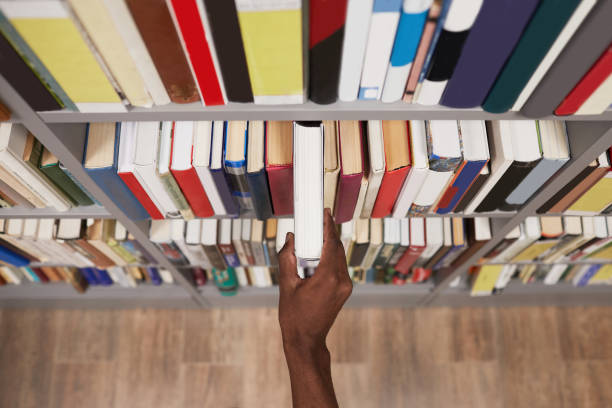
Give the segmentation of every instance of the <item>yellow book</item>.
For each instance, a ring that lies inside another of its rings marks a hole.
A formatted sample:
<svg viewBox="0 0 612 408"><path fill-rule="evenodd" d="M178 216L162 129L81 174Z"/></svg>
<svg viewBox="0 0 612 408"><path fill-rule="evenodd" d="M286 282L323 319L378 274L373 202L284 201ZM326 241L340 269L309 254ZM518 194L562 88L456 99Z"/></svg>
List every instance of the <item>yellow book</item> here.
<svg viewBox="0 0 612 408"><path fill-rule="evenodd" d="M471 296L484 296L491 295L498 279L503 269L503 265L483 265L480 269L476 278L473 283L471 292Z"/></svg>
<svg viewBox="0 0 612 408"><path fill-rule="evenodd" d="M532 261L540 256L557 244L560 240L546 240L544 241L536 241L513 258L510 262L517 262Z"/></svg>
<svg viewBox="0 0 612 408"><path fill-rule="evenodd" d="M70 12L62 2L57 0L31 1L6 1L0 1L0 8L23 38L37 55L62 88L80 111L88 112L101 111L126 111L115 90L83 38L77 26L71 17Z"/></svg>
<svg viewBox="0 0 612 408"><path fill-rule="evenodd" d="M152 107L152 99L134 61L131 56L123 39L116 28L113 20L102 0L67 0L97 49L100 53L113 76L131 104L135 106Z"/></svg>
<svg viewBox="0 0 612 408"><path fill-rule="evenodd" d="M610 243L605 246L587 257L590 261L603 261L612 262L612 243Z"/></svg>
<svg viewBox="0 0 612 408"><path fill-rule="evenodd" d="M579 215L583 214L586 215L597 213L598 214L612 204L612 171L608 171L606 175L596 183L573 204L568 209L568 213L575 213Z"/></svg>
<svg viewBox="0 0 612 408"><path fill-rule="evenodd" d="M603 265L589 281L588 284L601 284L612 283L612 264L606 264L608 265Z"/></svg>
<svg viewBox="0 0 612 408"><path fill-rule="evenodd" d="M302 43L302 0L270 0L263 2L258 2L251 0L236 0L240 28L243 40L248 69L253 91L255 104L296 104L303 103L304 99Z"/></svg>

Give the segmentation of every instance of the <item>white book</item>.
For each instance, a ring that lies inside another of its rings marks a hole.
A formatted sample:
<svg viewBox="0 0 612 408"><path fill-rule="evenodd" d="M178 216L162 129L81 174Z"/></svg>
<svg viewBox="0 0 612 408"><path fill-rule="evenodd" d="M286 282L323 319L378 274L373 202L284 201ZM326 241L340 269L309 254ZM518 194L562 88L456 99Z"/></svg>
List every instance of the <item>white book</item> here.
<svg viewBox="0 0 612 408"><path fill-rule="evenodd" d="M501 120L499 121L491 121L491 125L489 135L489 140L491 148L490 153L491 157L490 162L490 175L466 208L464 214L473 214L475 210L501 178L515 160L512 139L521 129L517 129L517 125L522 128L523 125L513 122L523 122L521 121L509 121Z"/></svg>
<svg viewBox="0 0 612 408"><path fill-rule="evenodd" d="M524 104L529 98L547 72L576 31L595 4L598 0L583 0L578 5L560 33L526 84L512 107L513 112L521 110Z"/></svg>
<svg viewBox="0 0 612 408"><path fill-rule="evenodd" d="M121 36L127 47L127 49L151 96L155 105L165 105L170 103L170 99L163 84L150 55L127 6L124 0L104 0L107 9L114 22L115 27Z"/></svg>
<svg viewBox="0 0 612 408"><path fill-rule="evenodd" d="M400 11L402 0L375 0L373 10L370 21L368 38L361 76L358 99L374 100L378 100L381 96L387 69L400 16ZM362 27L360 29L364 30L366 28Z"/></svg>
<svg viewBox="0 0 612 408"><path fill-rule="evenodd" d="M34 169L22 159L27 145L28 131L22 125L9 123L5 122L0 125L0 166L23 184L49 206L53 207L59 211L67 211L71 206L70 202L51 187L49 183L39 171Z"/></svg>
<svg viewBox="0 0 612 408"><path fill-rule="evenodd" d="M106 269L106 271L113 281L113 282L118 284L120 286L125 287L129 287L128 280L124 277L123 268L116 266L113 267L110 267Z"/></svg>
<svg viewBox="0 0 612 408"><path fill-rule="evenodd" d="M360 188L357 201L355 207L353 215L353 219L361 218L361 214L364 206L366 193L367 193L368 183L368 178L364 171L360 184Z"/></svg>
<svg viewBox="0 0 612 408"><path fill-rule="evenodd" d="M62 265L73 265L79 267L87 267L92 266L92 263L87 259L70 247L63 244L55 239L56 227L54 219L39 219L38 228L36 236L37 241L41 242L52 250L55 256L53 262L57 262Z"/></svg>
<svg viewBox="0 0 612 408"><path fill-rule="evenodd" d="M22 283L22 279L21 274L16 273L16 271L8 266L0 266L0 268L2 271L2 276L4 276L10 279L10 283L15 284L17 285Z"/></svg>
<svg viewBox="0 0 612 408"><path fill-rule="evenodd" d="M433 208L451 180L459 161L462 156L458 125L457 121L447 120L432 120L425 124L426 132L429 168L428 168L426 177L414 200L410 209L409 214L413 215L426 213Z"/></svg>
<svg viewBox="0 0 612 408"><path fill-rule="evenodd" d="M518 266L516 265L505 265L502 269L494 286L494 289L499 290L497 291L504 289L510 281L516 270Z"/></svg>
<svg viewBox="0 0 612 408"><path fill-rule="evenodd" d="M346 102L355 101L358 95L360 81L368 37L370 20L372 13L374 0L348 0L344 30L344 38L342 52L339 85L339 99Z"/></svg>
<svg viewBox="0 0 612 408"><path fill-rule="evenodd" d="M161 278L164 283L169 284L174 284L174 278L171 272L168 270L164 268L159 268L158 271Z"/></svg>
<svg viewBox="0 0 612 408"><path fill-rule="evenodd" d="M294 209L295 251L299 264L304 267L316 267L319 261L323 244L323 125L319 122L295 122L293 132L293 147Z"/></svg>
<svg viewBox="0 0 612 408"><path fill-rule="evenodd" d="M340 239L343 245L344 250L347 257L348 257L351 242L353 237L354 222L355 221L351 220L340 225Z"/></svg>
<svg viewBox="0 0 612 408"><path fill-rule="evenodd" d="M272 286L272 282L270 276L269 268L265 266L254 266L250 268L251 276L254 277L253 286L258 287L268 287Z"/></svg>
<svg viewBox="0 0 612 408"><path fill-rule="evenodd" d="M406 177L393 209L392 216L395 218L402 218L406 216L411 206L424 183L429 173L429 167L426 138L425 121L412 120L410 123L410 133L412 160L412 165Z"/></svg>
<svg viewBox="0 0 612 408"><path fill-rule="evenodd" d="M403 96L407 81L423 30L419 31L412 27L415 23L415 19L422 17L423 26L426 21L426 15L434 0L404 0L398 28L394 43L390 62L388 67L382 95L382 102L392 102L399 101Z"/></svg>
<svg viewBox="0 0 612 408"><path fill-rule="evenodd" d="M453 1L450 6L447 16L444 22L443 28L445 32L454 33L469 31L479 13L483 0L465 0L463 1ZM430 80L426 78L422 83L416 102L423 105L438 105L449 79L437 81ZM445 64L440 61L433 61L432 64ZM454 70L454 64L453 66L445 67Z"/></svg>
<svg viewBox="0 0 612 408"><path fill-rule="evenodd" d="M210 262L201 244L202 228L202 220L193 219L186 222L184 237L184 245L180 243L179 248L184 247L185 251L185 255L189 261L191 265L195 265L207 269L211 267ZM182 237L181 229L177 222L176 230L177 240Z"/></svg>
<svg viewBox="0 0 612 408"><path fill-rule="evenodd" d="M215 215L225 215L227 212L210 171L211 153L213 133L213 122L209 121L194 122L193 160L192 164L207 195ZM216 141L223 143L223 121L215 121Z"/></svg>
<svg viewBox="0 0 612 408"><path fill-rule="evenodd" d="M554 264L551 268L546 275L543 281L544 285L553 285L557 283L569 265L565 264Z"/></svg>
<svg viewBox="0 0 612 408"><path fill-rule="evenodd" d="M378 120L370 120L367 125L368 129L367 140L368 138L369 165L369 169L367 183L367 187L361 212L361 218L370 218L386 168L382 121Z"/></svg>
<svg viewBox="0 0 612 408"><path fill-rule="evenodd" d="M612 103L612 75L608 75L605 81L600 84L597 88L583 103L576 112L577 115L593 115L602 114Z"/></svg>
<svg viewBox="0 0 612 408"><path fill-rule="evenodd" d="M286 235L290 232L294 233L294 218L281 218L277 220L276 246L277 252L280 252L284 246L286 241Z"/></svg>
<svg viewBox="0 0 612 408"><path fill-rule="evenodd" d="M425 228L426 246L420 256L423 261L427 261L442 247L444 239L443 226L443 219L440 217L426 217L425 220Z"/></svg>
<svg viewBox="0 0 612 408"><path fill-rule="evenodd" d="M237 279L239 286L242 287L249 286L248 280L245 267L240 266L242 267L235 267L234 269Z"/></svg>
<svg viewBox="0 0 612 408"><path fill-rule="evenodd" d="M150 196L158 202L165 217L180 217L179 210L166 190L157 172L157 161L159 145L160 122L135 122L136 132L134 163L133 172Z"/></svg>

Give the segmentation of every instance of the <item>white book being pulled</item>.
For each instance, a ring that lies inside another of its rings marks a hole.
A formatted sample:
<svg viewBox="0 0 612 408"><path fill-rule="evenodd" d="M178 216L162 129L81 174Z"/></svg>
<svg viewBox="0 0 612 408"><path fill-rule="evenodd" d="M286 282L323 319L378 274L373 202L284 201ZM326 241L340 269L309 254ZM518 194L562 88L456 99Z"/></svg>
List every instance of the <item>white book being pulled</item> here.
<svg viewBox="0 0 612 408"><path fill-rule="evenodd" d="M323 128L321 122L295 122L293 132L294 158L293 156L294 199L295 254L301 267L317 267L320 258L323 244Z"/></svg>

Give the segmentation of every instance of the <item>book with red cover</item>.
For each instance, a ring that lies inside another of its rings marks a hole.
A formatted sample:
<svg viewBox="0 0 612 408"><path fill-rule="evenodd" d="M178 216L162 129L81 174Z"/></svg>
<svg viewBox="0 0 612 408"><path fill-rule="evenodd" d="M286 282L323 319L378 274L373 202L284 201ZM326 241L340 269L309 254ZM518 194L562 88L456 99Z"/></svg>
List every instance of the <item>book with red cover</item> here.
<svg viewBox="0 0 612 408"><path fill-rule="evenodd" d="M394 269L400 273L405 275L409 274L412 266L417 260L425 249L426 246L424 242L413 243L412 225L411 224L410 245L406 251L395 266ZM413 279L414 282L414 276Z"/></svg>
<svg viewBox="0 0 612 408"><path fill-rule="evenodd" d="M170 170L175 179L188 202L195 216L202 218L213 216L214 212L196 171L192 164L193 144L193 122L174 122L172 132L172 142ZM177 162L178 153L183 153L184 163Z"/></svg>
<svg viewBox="0 0 612 408"><path fill-rule="evenodd" d="M411 167L411 151L410 146L409 121L383 121L382 125L385 153L385 170L371 216L373 218L381 218L390 214L396 201L398 195L406 177ZM401 148L404 156L401 160L394 159L400 154L396 151Z"/></svg>
<svg viewBox="0 0 612 408"><path fill-rule="evenodd" d="M266 122L266 145L265 164L274 215L292 215L294 210L293 205L293 127L292 122L282 121L275 121L273 122ZM283 149L279 147L280 142L290 144L291 148ZM278 152L279 148L282 152Z"/></svg>
<svg viewBox="0 0 612 408"><path fill-rule="evenodd" d="M217 71L214 64L209 43L205 32L201 15L196 2L201 0L170 0L171 8L174 14L183 42L186 54L188 55L191 67L197 82L200 93L205 105L221 105L225 104L224 96L221 87Z"/></svg>
<svg viewBox="0 0 612 408"><path fill-rule="evenodd" d="M132 172L117 172L119 176L144 208L153 220L165 219L164 218L163 214L162 214L146 192L136 177Z"/></svg>
<svg viewBox="0 0 612 408"><path fill-rule="evenodd" d="M573 115L591 95L612 73L612 46L611 44L601 56L564 99L555 110L556 115Z"/></svg>
<svg viewBox="0 0 612 408"><path fill-rule="evenodd" d="M361 186L361 181L363 174L363 160L364 150L362 134L363 129L358 121L344 121L339 121L338 132L339 133L338 146L340 153L340 169L334 208L335 223L343 223L351 220L354 214ZM358 149L361 154L360 170L353 172L347 170L345 160L346 144L343 149L343 141L352 140L359 145L353 147ZM349 137L348 132L351 132L354 139Z"/></svg>

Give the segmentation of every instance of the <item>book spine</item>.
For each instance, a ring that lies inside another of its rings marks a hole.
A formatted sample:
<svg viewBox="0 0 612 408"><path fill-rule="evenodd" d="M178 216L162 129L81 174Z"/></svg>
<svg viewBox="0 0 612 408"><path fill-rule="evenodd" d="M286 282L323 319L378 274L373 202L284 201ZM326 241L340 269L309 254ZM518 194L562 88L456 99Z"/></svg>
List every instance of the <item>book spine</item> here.
<svg viewBox="0 0 612 408"><path fill-rule="evenodd" d="M270 239L266 239L266 247L267 253L268 265L273 266L277 266L279 265L276 247L276 238L272 238Z"/></svg>
<svg viewBox="0 0 612 408"><path fill-rule="evenodd" d="M188 264L188 262L184 255L180 250L176 244L172 242L166 243L155 243L159 249L170 262L174 265L179 266L183 266Z"/></svg>
<svg viewBox="0 0 612 408"><path fill-rule="evenodd" d="M176 206L183 217L186 221L194 218L193 212L181 190L176 181L170 172L164 174L157 174L165 190L168 194L171 199Z"/></svg>
<svg viewBox="0 0 612 408"><path fill-rule="evenodd" d="M290 166L274 167L275 166L266 167L274 215L290 215L294 213L293 204L293 180L293 168L291 164Z"/></svg>
<svg viewBox="0 0 612 408"><path fill-rule="evenodd" d="M362 173L357 173L359 174L345 175L341 174L339 179L334 211L334 215L336 223L341 223L349 221L353 218L361 186Z"/></svg>
<svg viewBox="0 0 612 408"><path fill-rule="evenodd" d="M229 185L225 172L221 169L217 169L215 170L211 169L210 172L213 179L221 200L223 204L228 215L235 215L239 214L239 207L237 202L232 194L230 190Z"/></svg>
<svg viewBox="0 0 612 408"><path fill-rule="evenodd" d="M346 15L347 0L311 0L309 4L309 66L309 78L310 98L314 103L325 104L334 103L337 99L341 52L344 34L344 27Z"/></svg>
<svg viewBox="0 0 612 408"><path fill-rule="evenodd" d="M470 188L476 181L480 173L488 161L467 161L456 174L455 179L445 192L437 205L436 213L441 214L447 214L453 211Z"/></svg>
<svg viewBox="0 0 612 408"><path fill-rule="evenodd" d="M255 262L256 266L266 266L267 262L265 253L264 246L262 243L256 242L251 241L251 247Z"/></svg>
<svg viewBox="0 0 612 408"><path fill-rule="evenodd" d="M240 163L228 162L226 161L225 166L225 170L232 192L233 197L237 200L242 211L246 212L254 210L253 202L246 177L246 163Z"/></svg>
<svg viewBox="0 0 612 408"><path fill-rule="evenodd" d="M514 161L483 200L478 206L475 211L478 212L491 212L502 208L505 202L506 198L510 193L527 175L533 168L537 162L520 162Z"/></svg>
<svg viewBox="0 0 612 408"><path fill-rule="evenodd" d="M160 275L158 269L154 267L146 267L145 270L149 277L151 282L153 285L158 286L162 284L162 280Z"/></svg>
<svg viewBox="0 0 612 408"><path fill-rule="evenodd" d="M391 244L387 243L382 246L376 258L373 263L372 267L377 268L382 268L386 266L390 261L399 247L397 244Z"/></svg>
<svg viewBox="0 0 612 408"><path fill-rule="evenodd" d="M235 250L234 246L231 244L218 244L218 246L228 267L236 267L240 266L240 261Z"/></svg>
<svg viewBox="0 0 612 408"><path fill-rule="evenodd" d="M209 217L214 215L214 212L197 174L194 168L192 166L190 169L178 171L176 170L171 170L171 172L186 198L193 212L197 217L204 218Z"/></svg>
<svg viewBox="0 0 612 408"><path fill-rule="evenodd" d="M223 270L227 267L223 256L219 249L216 245L203 245L204 250L213 268L219 270Z"/></svg>
<svg viewBox="0 0 612 408"><path fill-rule="evenodd" d="M269 218L273 215L267 178L264 169L259 170L261 171L246 174L246 180L248 184L248 188L251 193L253 205L256 217L261 220L264 220Z"/></svg>
<svg viewBox="0 0 612 408"><path fill-rule="evenodd" d="M87 190L77 178L73 176L71 172L64 166L59 162L59 167L61 170L72 182L93 204L81 204L84 205L91 205L96 204L94 205L102 206L102 204Z"/></svg>
<svg viewBox="0 0 612 408"><path fill-rule="evenodd" d="M151 199L134 174L126 172L122 172L118 174L126 185L131 191L134 196L141 204L147 212L151 218L157 220L164 219L164 216Z"/></svg>
<svg viewBox="0 0 612 408"><path fill-rule="evenodd" d="M255 265L256 263L251 246L250 241L244 240L242 240L242 245L245 253L246 261L247 261L245 265L243 266Z"/></svg>
<svg viewBox="0 0 612 408"><path fill-rule="evenodd" d="M392 171L385 172L381 184L371 215L372 218L380 218L388 216L391 212L399 194L406 177L410 169L410 166L406 166L402 168Z"/></svg>

